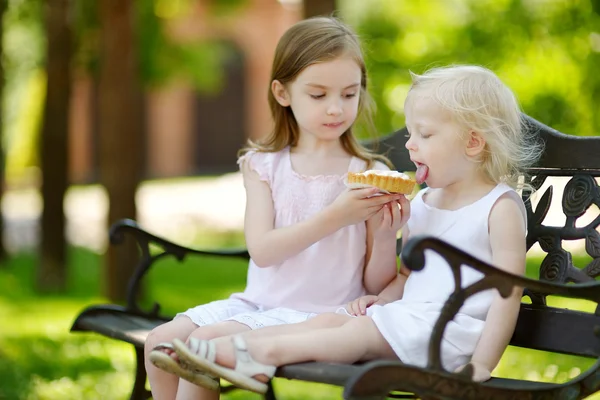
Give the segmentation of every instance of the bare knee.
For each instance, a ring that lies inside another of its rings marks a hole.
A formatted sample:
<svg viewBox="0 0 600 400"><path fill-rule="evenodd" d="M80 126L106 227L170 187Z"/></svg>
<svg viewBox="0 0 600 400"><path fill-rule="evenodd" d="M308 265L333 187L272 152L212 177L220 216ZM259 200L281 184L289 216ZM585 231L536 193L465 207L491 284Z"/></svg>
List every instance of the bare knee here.
<svg viewBox="0 0 600 400"><path fill-rule="evenodd" d="M174 338L178 338L181 340L186 340L187 338L197 327L189 318L183 316L158 326L151 330L146 339L145 344L145 351L148 352L152 350L157 345L164 342L170 343Z"/></svg>
<svg viewBox="0 0 600 400"><path fill-rule="evenodd" d="M378 358L393 359L397 357L389 344L377 327L373 319L367 316L359 316L361 317L354 318L345 325L344 328L362 338L362 341L365 346L365 353L362 355L361 360L369 360Z"/></svg>

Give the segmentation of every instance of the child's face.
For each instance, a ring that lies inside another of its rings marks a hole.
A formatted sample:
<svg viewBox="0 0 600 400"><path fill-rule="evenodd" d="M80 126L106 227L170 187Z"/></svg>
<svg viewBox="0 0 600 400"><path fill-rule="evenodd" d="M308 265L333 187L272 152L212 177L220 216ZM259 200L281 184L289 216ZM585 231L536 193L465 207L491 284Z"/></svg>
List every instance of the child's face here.
<svg viewBox="0 0 600 400"><path fill-rule="evenodd" d="M465 153L466 147L466 141L459 125L453 121L448 111L444 110L428 96L417 93L410 93L405 106L406 126L411 136L406 144L411 159L418 168L421 164L428 168L428 173L425 181L429 187L436 188L445 187L463 178L471 176L471 169L476 167L474 163L468 159Z"/></svg>
<svg viewBox="0 0 600 400"><path fill-rule="evenodd" d="M277 81L273 82L272 88L276 99L283 107L290 106L299 126L301 136L300 141L310 138L322 141L338 140L342 134L352 126L357 116L361 84L361 71L359 66L352 58L345 56L326 62L314 64L306 68L298 75L294 81L284 87Z"/></svg>

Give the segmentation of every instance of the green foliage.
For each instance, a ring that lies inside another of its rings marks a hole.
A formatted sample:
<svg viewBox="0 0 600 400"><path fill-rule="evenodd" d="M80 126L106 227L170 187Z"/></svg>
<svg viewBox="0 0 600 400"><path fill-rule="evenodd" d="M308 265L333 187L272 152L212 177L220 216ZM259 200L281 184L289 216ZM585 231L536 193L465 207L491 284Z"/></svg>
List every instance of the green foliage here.
<svg viewBox="0 0 600 400"><path fill-rule="evenodd" d="M2 146L6 149L16 149L16 154L12 157L7 157L7 174L11 173L15 168L26 168L37 164L36 143L42 115L42 108L45 91L44 89L45 75L42 70L45 58L44 51L46 43L44 26L42 0L10 0L4 18L4 53L2 59L6 78L2 108L4 125L3 129Z"/></svg>
<svg viewBox="0 0 600 400"><path fill-rule="evenodd" d="M195 5L195 0L147 0L134 2L135 8L134 34L137 45L136 49L141 82L147 87L164 85L172 80L183 80L189 83L195 88L202 91L218 91L222 83L222 62L228 55L228 47L214 40L180 41L171 38L167 32L167 26L172 20L189 14ZM90 0L83 2L76 2L75 17L77 45L75 58L79 65L96 74L99 66L99 47L100 23L97 10L97 0ZM244 2L234 1L225 1L226 8L217 7L218 12L232 11Z"/></svg>
<svg viewBox="0 0 600 400"><path fill-rule="evenodd" d="M600 75L597 70L600 63L600 2L596 0L567 0L545 1L523 0L454 0L450 1L402 0L344 0L339 2L342 16L358 30L366 50L370 81L370 91L379 107L375 120L378 133L385 134L403 126L403 102L410 84L409 70L420 73L431 67L452 64L479 64L492 69L515 91L526 113L563 132L581 135L600 134Z"/></svg>
<svg viewBox="0 0 600 400"><path fill-rule="evenodd" d="M203 90L216 91L220 86L222 77L220 65L223 55L224 49L222 45L214 41L203 41L188 43L179 43L169 38L165 31L165 25L169 20L156 13L162 11L167 18L174 14L165 10L166 5L160 8L160 4L168 4L163 0L137 2L137 36L140 74L142 81L149 85L161 85L172 79L183 78L198 89ZM191 7L192 2L188 1L188 8ZM174 3L180 3L181 7L182 0Z"/></svg>
<svg viewBox="0 0 600 400"><path fill-rule="evenodd" d="M221 16L230 14L235 12L239 12L245 6L248 4L248 0L211 0L207 2L210 13L217 16Z"/></svg>

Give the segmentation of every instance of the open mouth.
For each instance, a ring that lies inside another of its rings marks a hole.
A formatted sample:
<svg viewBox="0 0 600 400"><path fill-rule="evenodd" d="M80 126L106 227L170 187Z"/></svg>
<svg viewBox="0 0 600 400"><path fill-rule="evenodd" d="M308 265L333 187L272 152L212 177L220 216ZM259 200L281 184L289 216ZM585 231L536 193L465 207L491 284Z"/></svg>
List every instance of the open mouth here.
<svg viewBox="0 0 600 400"><path fill-rule="evenodd" d="M343 125L343 122L336 122L338 123L334 123L324 124L325 126L331 128L335 128L339 127Z"/></svg>

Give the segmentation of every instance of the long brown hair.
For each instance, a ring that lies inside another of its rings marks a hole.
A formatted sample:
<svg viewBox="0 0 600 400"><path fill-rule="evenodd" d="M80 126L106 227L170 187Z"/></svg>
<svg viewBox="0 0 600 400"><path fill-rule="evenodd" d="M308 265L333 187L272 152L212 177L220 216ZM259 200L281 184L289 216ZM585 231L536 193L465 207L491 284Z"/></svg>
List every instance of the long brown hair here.
<svg viewBox="0 0 600 400"><path fill-rule="evenodd" d="M372 100L367 91L367 76L365 62L357 35L346 25L336 18L330 17L315 17L298 22L288 29L283 35L277 45L271 71L271 82L277 80L284 86L294 81L299 74L307 67L314 64L333 60L343 55L349 55L361 69L361 86L358 109L358 115L364 113L367 120L370 120ZM283 107L277 101L269 87L268 96L268 102L274 122L274 130L263 139L256 141L248 140L248 146L241 150L240 155L252 149L265 152L277 152L288 146L296 146L300 134L297 122L290 107ZM360 144L354 136L350 126L340 138L343 148L350 154L367 162L369 168L375 160L381 161L391 167L393 166L386 157L372 152Z"/></svg>

